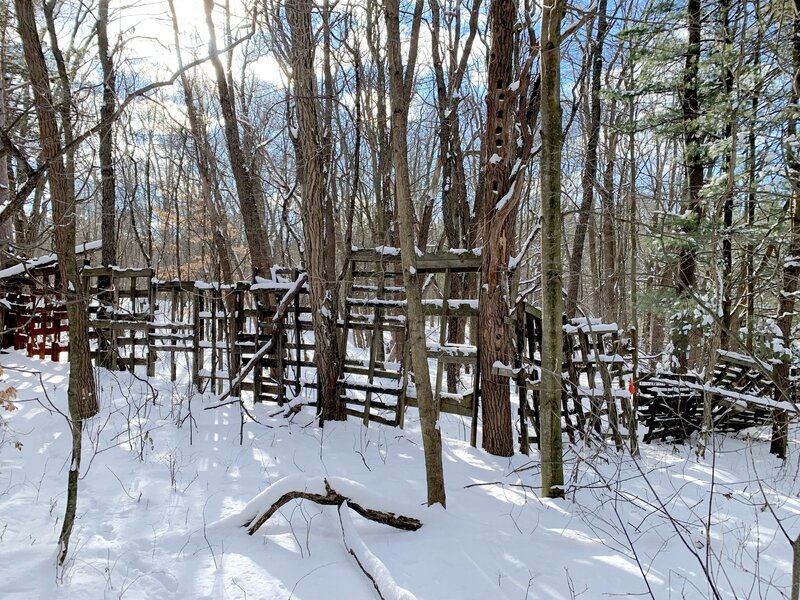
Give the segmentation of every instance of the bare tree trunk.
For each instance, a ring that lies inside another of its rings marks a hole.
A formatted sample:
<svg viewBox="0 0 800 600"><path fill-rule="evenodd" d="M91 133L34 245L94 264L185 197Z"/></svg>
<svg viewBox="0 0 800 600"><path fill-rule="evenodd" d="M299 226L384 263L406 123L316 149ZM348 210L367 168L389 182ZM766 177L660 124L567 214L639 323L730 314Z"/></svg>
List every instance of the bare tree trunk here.
<svg viewBox="0 0 800 600"><path fill-rule="evenodd" d="M468 248L468 232L471 225L471 214L467 200L466 178L458 109L460 100L459 93L477 31L481 0L473 0L470 12L468 35L465 41L459 40L451 45L449 67L446 79L442 58L440 34L440 0L430 0L432 24L432 53L437 93L437 114L439 122L439 152L442 171L442 217L448 244L452 248ZM452 316L448 321L447 339L449 343L464 343L466 319ZM462 298L466 290L467 278L462 274L451 276L450 298ZM448 390L455 393L459 371L459 364L447 365L447 378ZM463 42L463 48L459 59L458 50Z"/></svg>
<svg viewBox="0 0 800 600"><path fill-rule="evenodd" d="M699 86L698 80L701 44L701 0L688 0L687 13L688 45L683 80L682 115L684 131L684 155L687 177L687 187L682 212L685 216L682 222L686 235L691 236L693 228L698 225L700 217L700 195L704 182L703 154L699 126L700 113ZM690 240L686 248L681 250L677 286L678 298L689 299L694 296L696 284L696 249ZM686 371L690 363L697 365L699 336L693 326L687 333L681 322L674 327L674 343L681 371Z"/></svg>
<svg viewBox="0 0 800 600"><path fill-rule="evenodd" d="M395 189L399 219L402 265L407 304L407 327L422 431L426 470L428 505L438 503L444 506L446 502L441 451L441 436L437 425L438 417L438 406L433 396L427 357L425 322L421 299L421 283L416 267L416 248L414 230L414 212L411 195L407 153L407 136L408 104L405 100L404 82L399 25L399 0L386 0L384 5L387 31L387 53L389 62L391 115L392 153L395 176ZM411 52L405 74L406 80L413 76L414 64Z"/></svg>
<svg viewBox="0 0 800 600"><path fill-rule="evenodd" d="M0 130L6 130L6 96L5 92L6 84L6 26L7 26L5 14L3 19L0 43L0 90ZM13 240L14 231L12 215L0 224L0 266L8 266L11 258L9 251ZM8 154L4 149L0 149L0 206L4 206L11 200L11 189L9 177L9 165Z"/></svg>
<svg viewBox="0 0 800 600"><path fill-rule="evenodd" d="M542 310L542 375L540 399L542 495L549 497L563 497L563 479L561 417L563 338L563 313L561 247L561 156L562 134L560 98L560 27L565 7L565 0L553 0L552 4L543 4L541 33L541 97L542 130L541 173L543 305Z"/></svg>
<svg viewBox="0 0 800 600"><path fill-rule="evenodd" d="M195 103L192 85L185 73L181 75L181 80L190 128L194 141L196 158L200 180L202 194L211 223L213 243L219 260L222 281L229 283L233 282L234 277L233 273L232 258L233 253L227 231L227 221L223 209L218 207L212 190L217 189L211 176L208 154L205 149L207 141L203 126L200 121ZM169 0L169 6L172 18L173 32L179 67L183 68L183 63L178 26L177 16L174 7L174 0Z"/></svg>
<svg viewBox="0 0 800 600"><path fill-rule="evenodd" d="M75 254L75 215L74 196L68 192L74 175L65 171L56 113L49 82L49 76L39 37L32 0L15 0L19 33L33 91L40 134L42 160L50 165L48 170L54 232L54 243L59 263L62 291L67 303L70 332L70 370L68 392L68 403L71 420L73 451L69 474L67 510L60 537L58 561L62 565L66 557L77 501L77 487L80 465L80 438L82 422L98 413L98 406L88 343L88 316Z"/></svg>
<svg viewBox="0 0 800 600"><path fill-rule="evenodd" d="M508 268L511 239L515 233L509 224L517 209L522 187L520 168L514 181L510 181L512 161L516 159L512 96L517 96L511 88L513 76L514 27L516 20L516 3L512 0L493 0L490 5L491 45L488 67L487 118L484 142L486 150L486 186L484 192L486 219L483 226L481 285L479 311L481 388L480 393L483 429L482 447L489 453L500 456L511 456L514 451L510 401L509 378L493 373L495 362L513 366L513 353L509 328L506 322L509 311L509 285Z"/></svg>
<svg viewBox="0 0 800 600"><path fill-rule="evenodd" d="M108 30L107 32L109 0L99 0L96 25L98 40L98 50L103 78L103 96L100 110L99 147L98 153L101 173L101 214L102 264L108 266L117 265L117 246L115 176L113 161L113 124L116 101L116 76L112 57L109 52ZM113 354L116 350L110 342L112 335L111 330L103 328L98 330L98 364L106 368L118 367L118 362ZM101 291L99 297L101 304L98 314L99 319L108 319L107 308L112 301L111 276L101 276L97 282Z"/></svg>
<svg viewBox="0 0 800 600"><path fill-rule="evenodd" d="M594 193L598 164L598 145L601 122L601 82L603 59L603 46L608 27L607 16L607 0L600 0L598 7L598 23L596 37L592 44L592 66L590 119L588 127L589 133L586 149L586 158L581 182L582 190L582 199L578 216L578 223L575 230L569 266L569 278L565 308L567 316L574 317L577 309L586 233L588 228L590 215L594 207Z"/></svg>
<svg viewBox="0 0 800 600"><path fill-rule="evenodd" d="M752 238L755 222L757 175L757 163L756 124L760 99L760 89L757 88L752 95L750 107L751 111L748 136L748 158L747 162L748 182L748 190L745 210L747 227L746 264L746 322L747 330L745 344L747 350L752 353L755 328L755 281L756 277L755 268L755 244ZM753 50L753 69L755 73L760 67L760 58L763 28L756 26L756 37ZM756 0L754 4L754 23L758 25L761 15L760 2Z"/></svg>
<svg viewBox="0 0 800 600"><path fill-rule="evenodd" d="M243 218L245 233L248 244L254 276L269 277L271 262L271 249L266 233L264 207L257 196L252 174L248 168L242 148L232 93L217 49L216 32L213 21L214 0L204 0L206 20L209 36L209 52L215 72L219 97L224 121L225 137L239 203Z"/></svg>
<svg viewBox="0 0 800 600"><path fill-rule="evenodd" d="M775 366L774 373L777 400L795 401L789 378L790 363L791 359L789 348L792 338L792 327L795 305L795 294L798 289L798 280L800 276L800 262L797 257L800 256L800 157L790 141L796 138L798 130L797 102L800 97L800 0L793 0L792 37L793 80L786 140L790 140L786 149L788 171L792 189L789 211L790 226L789 245L783 264L782 282L776 323L781 332L785 347L781 361ZM788 412L776 409L773 413L773 427L770 451L781 458L786 458L788 443Z"/></svg>
<svg viewBox="0 0 800 600"><path fill-rule="evenodd" d="M601 206L602 264L602 276L600 286L600 297L599 314L604 316L610 321L616 321L619 317L618 312L620 291L618 286L617 269L617 253L614 201L614 186L615 182L613 172L616 161L616 151L618 140L618 136L615 130L616 124L616 102L612 100L607 120L610 124L606 131L607 144L606 155L606 168L603 175L603 188L600 194Z"/></svg>
<svg viewBox="0 0 800 600"><path fill-rule="evenodd" d="M331 271L327 255L329 249L326 243L326 210L327 198L321 157L323 150L319 137L320 126L316 103L314 60L314 45L311 26L311 0L293 0L284 6L291 31L292 46L290 56L294 83L295 107L297 120L296 135L294 140L298 178L301 185L303 226L305 246L304 257L309 276L310 297L315 338L315 359L318 381L318 396L321 400L321 420L342 420L346 418L344 403L340 402L338 381L341 369L336 322L338 307L333 296L336 277L335 269Z"/></svg>
<svg viewBox="0 0 800 600"><path fill-rule="evenodd" d="M102 254L103 265L116 265L117 258L115 175L113 161L113 125L116 102L116 75L112 57L109 52L109 44L107 31L109 0L100 0L98 6L97 30L98 36L98 47L103 78L103 99L100 110L99 155L101 173L102 237L103 241Z"/></svg>
<svg viewBox="0 0 800 600"><path fill-rule="evenodd" d="M733 107L734 100L731 96L733 89L734 79L728 56L732 48L733 34L730 22L731 0L719 0L719 10L723 33L723 45L720 52L723 62L721 77L725 96L723 101L727 103L726 112L726 121L722 137L731 144L722 159L722 171L725 179L723 195L722 286L720 336L719 340L720 348L729 350L732 325L732 296L733 256L732 233L734 210L734 174L736 167L736 151L737 145L733 136L733 127L739 110Z"/></svg>
<svg viewBox="0 0 800 600"><path fill-rule="evenodd" d="M640 334L639 330L638 283L638 213L636 179L637 172L635 150L636 129L634 125L636 113L635 98L633 94L635 87L635 68L633 54L633 41L630 42L628 91L630 91L628 114L629 125L628 150L629 156L628 160L629 176L628 186L629 194L630 267L630 301L631 305L630 320L631 341L633 346L631 384L632 394L628 428L629 434L630 451L633 456L639 456L638 439L638 404L639 344Z"/></svg>

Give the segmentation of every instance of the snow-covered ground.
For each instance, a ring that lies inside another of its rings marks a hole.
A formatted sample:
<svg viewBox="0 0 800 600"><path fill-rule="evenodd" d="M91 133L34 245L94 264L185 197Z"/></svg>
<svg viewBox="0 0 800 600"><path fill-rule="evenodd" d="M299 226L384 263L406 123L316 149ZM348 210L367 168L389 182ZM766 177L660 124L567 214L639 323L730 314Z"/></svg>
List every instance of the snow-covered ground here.
<svg viewBox="0 0 800 600"><path fill-rule="evenodd" d="M325 476L347 491L360 490L362 504L420 518L423 524L417 532L396 530L352 514L352 526L366 550L382 563L397 585L419 599L654 598L713 598L712 584L723 598L788 598L792 550L776 519L790 536L800 535L798 449L793 436L787 463L770 456L765 441L718 435L705 460L697 460L690 445L644 445L639 461L596 446L566 449L567 499L540 499L538 455L497 458L469 446L461 418L442 417L447 509L425 507L424 463L416 411L409 412L404 430L351 421L316 427L308 408L289 421L269 405L251 410L260 423L247 422L240 444L240 414L237 404L204 412L212 397L192 396L188 385L159 378L146 382L129 374L98 371L102 413L90 421L84 436L84 463L76 524L65 570L55 567L56 542L63 516L70 443L65 413L68 366L35 360L14 352L0 358L4 373L0 389L12 384L18 391L18 410L4 414L10 427L0 448L0 598L6 600L66 598L187 599L375 599L376 591L344 546L338 510L305 501L290 501L252 537L240 525L244 508L254 497L286 476L289 487L314 486Z"/></svg>

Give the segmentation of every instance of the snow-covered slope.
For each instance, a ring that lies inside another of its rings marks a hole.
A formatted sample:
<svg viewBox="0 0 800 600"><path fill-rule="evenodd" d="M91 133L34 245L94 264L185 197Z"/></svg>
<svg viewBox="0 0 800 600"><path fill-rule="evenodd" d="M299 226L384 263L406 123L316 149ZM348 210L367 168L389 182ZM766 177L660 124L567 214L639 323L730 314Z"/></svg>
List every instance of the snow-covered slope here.
<svg viewBox="0 0 800 600"><path fill-rule="evenodd" d="M790 536L800 533L796 445L786 465L770 456L765 442L719 436L705 460L697 460L689 446L644 446L638 463L609 449L567 449L568 498L548 501L538 496L538 455L497 458L469 446L461 419L442 416L448 509L425 507L424 466L416 411L408 413L406 431L375 425L367 429L354 420L316 428L311 412L302 412L289 422L270 405L252 409L260 423L245 423L241 445L238 405L202 411L209 398L191 395L189 385L156 378L149 384L128 374L98 371L102 412L88 423L77 519L68 562L62 573L55 566L56 542L63 514L70 443L67 422L56 410L66 411L67 365L42 362L13 353L0 358L5 371L2 384L18 388L18 410L5 415L11 428L0 448L0 599L9 600L65 598L220 599L364 599L377 597L374 588L345 548L337 508L292 500L251 538L235 517L261 492L284 476L297 485L324 477L367 498L361 502L419 518L423 524L417 532L399 531L352 514L352 527L371 556L384 566L396 586L421 599L560 598L600 599L621 596L668 598L710 598L712 584L724 598L780 598L788 596L792 549L775 521L778 517Z"/></svg>

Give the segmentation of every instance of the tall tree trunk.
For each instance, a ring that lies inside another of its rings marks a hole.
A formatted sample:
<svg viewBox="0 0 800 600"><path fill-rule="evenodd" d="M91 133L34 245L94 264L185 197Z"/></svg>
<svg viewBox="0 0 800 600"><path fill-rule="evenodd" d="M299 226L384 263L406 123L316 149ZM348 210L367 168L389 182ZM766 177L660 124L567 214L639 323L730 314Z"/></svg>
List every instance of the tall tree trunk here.
<svg viewBox="0 0 800 600"><path fill-rule="evenodd" d="M49 164L48 173L54 229L54 244L59 264L62 292L66 300L70 333L70 371L68 389L68 404L71 421L73 449L69 472L67 506L59 542L58 560L61 565L66 558L77 502L77 489L79 476L82 421L96 415L98 410L94 378L89 352L87 307L78 270L75 249L75 213L74 196L69 191L74 173L65 171L56 113L49 81L49 76L38 32L32 0L15 0L19 34L22 41L24 55L33 92L39 128L42 161Z"/></svg>
<svg viewBox="0 0 800 600"><path fill-rule="evenodd" d="M204 127L200 120L195 102L192 84L186 74L182 73L180 78L191 132L193 138L202 194L211 223L213 243L219 260L221 278L223 282L232 283L234 278L233 272L233 253L227 231L227 219L223 209L217 205L213 190L218 189L212 178L210 161L206 147L208 142ZM174 0L169 0L169 6L172 18L173 34L179 67L183 69L183 63L177 17L174 6Z"/></svg>
<svg viewBox="0 0 800 600"><path fill-rule="evenodd" d="M614 168L616 161L616 151L618 140L618 136L615 130L616 124L616 102L612 100L608 117L609 125L606 133L607 143L606 168L603 175L603 188L600 194L601 206L602 264L602 275L600 287L600 314L610 321L614 321L619 318L618 311L620 293L617 275L617 252L614 201Z"/></svg>
<svg viewBox="0 0 800 600"><path fill-rule="evenodd" d="M720 17L723 33L723 44L720 52L722 64L721 80L726 106L726 120L722 138L731 144L722 159L722 172L724 179L724 186L722 202L723 219L722 246L722 286L720 336L720 348L729 350L732 324L732 296L733 256L732 235L734 204L734 179L736 151L737 146L733 133L738 111L734 106L733 90L734 78L729 62L729 54L732 48L733 34L730 22L731 0L721 0L719 4Z"/></svg>
<svg viewBox="0 0 800 600"><path fill-rule="evenodd" d="M117 258L115 175L113 161L113 125L116 102L116 75L112 57L109 51L108 31L107 33L109 0L100 0L98 6L97 30L98 36L98 47L103 79L103 97L100 112L99 145L99 155L101 175L102 237L103 241L102 252L102 261L104 265L116 265Z"/></svg>
<svg viewBox="0 0 800 600"><path fill-rule="evenodd" d="M311 26L311 0L292 0L284 6L291 31L291 62L294 88L297 129L294 141L298 179L301 185L302 202L301 206L305 246L304 257L309 276L310 297L315 340L315 359L318 381L318 391L322 407L321 420L342 420L346 418L345 407L339 398L340 357L336 322L338 307L333 296L336 273L330 270L327 255L329 251L326 242L326 211L327 197L322 162L323 148L319 138L320 126L316 103L314 60L314 45Z"/></svg>
<svg viewBox="0 0 800 600"><path fill-rule="evenodd" d="M753 230L755 223L757 176L757 157L756 132L760 94L760 85L752 93L750 106L751 110L748 137L748 158L747 162L748 184L748 190L745 210L747 227L746 264L746 321L747 329L745 344L747 351L752 352L756 324L755 319L756 274L755 269L755 244L753 238ZM755 73L760 69L760 59L763 29L759 26L761 17L760 0L755 0L754 5L755 42L753 48L752 63Z"/></svg>
<svg viewBox="0 0 800 600"><path fill-rule="evenodd" d="M635 149L636 129L635 125L636 109L634 92L635 88L635 67L633 55L633 41L631 41L629 55L629 73L628 88L629 94L628 119L629 123L628 150L629 156L628 160L629 176L628 186L629 194L630 267L630 322L631 338L633 346L631 382L632 394L628 428L630 433L629 439L631 455L639 456L638 441L638 382L639 366L638 361L640 345L638 294L638 212L636 179L637 171Z"/></svg>
<svg viewBox="0 0 800 600"><path fill-rule="evenodd" d="M510 181L512 160L516 160L513 103L511 98L517 94L510 88L513 81L514 30L517 9L515 0L492 0L490 7L491 43L488 66L487 117L484 141L486 182L484 197L486 217L483 227L483 237L479 313L481 386L480 391L483 430L482 447L489 453L500 456L511 456L514 451L510 401L509 378L493 373L495 362L513 366L513 353L509 328L506 322L509 311L509 270L510 244L515 232L508 226L513 214L517 209L522 187L522 173L518 171L513 183Z"/></svg>
<svg viewBox="0 0 800 600"><path fill-rule="evenodd" d="M386 102L386 76L385 61L381 54L381 33L375 13L379 10L379 3L374 0L368 1L367 14L366 39L375 68L376 108L377 164L375 187L377 216L373 233L373 243L380 245L392 245L392 235L391 231L392 223L394 218L393 197L391 193L391 178L390 174L392 157L390 145L390 133L387 129L386 124L389 118Z"/></svg>
<svg viewBox="0 0 800 600"><path fill-rule="evenodd" d="M438 408L436 400L433 396L429 372L425 330L425 321L421 298L421 283L416 266L416 248L414 230L414 211L411 194L407 149L407 135L408 105L404 88L404 72L402 64L398 0L386 0L384 5L387 34L387 52L389 64L391 119L392 156L395 175L395 190L399 221L403 278L406 291L408 338L421 423L426 470L428 505L438 503L444 506L446 502L441 451L441 436L438 427ZM414 63L410 52L405 74L406 79L413 77Z"/></svg>
<svg viewBox="0 0 800 600"><path fill-rule="evenodd" d="M541 148L542 264L543 283L542 330L542 373L540 403L541 468L542 496L563 497L563 482L561 414L563 341L563 313L561 247L562 210L561 205L561 159L562 133L560 99L560 27L565 7L565 0L555 0L550 4L543 4L541 34L541 111L542 117Z"/></svg>
<svg viewBox="0 0 800 600"><path fill-rule="evenodd" d="M252 173L248 167L242 148L232 91L227 80L222 62L218 54L213 16L214 0L204 0L206 21L209 37L209 52L216 76L217 86L224 123L225 137L239 204L242 214L252 265L253 275L268 278L270 274L271 258L271 248L266 234L264 206L257 195Z"/></svg>
<svg viewBox="0 0 800 600"><path fill-rule="evenodd" d="M678 297L685 300L693 298L696 291L696 264L695 231L701 217L700 194L704 183L702 139L700 131L699 67L701 46L701 0L687 0L687 15L688 43L683 79L683 92L681 104L684 133L684 159L686 166L687 187L681 211L684 216L682 224L686 247L681 250L677 286ZM697 366L699 335L693 326L687 332L683 322L673 324L675 349L677 353L680 370L685 372L691 363ZM689 311L685 311L684 319L690 319Z"/></svg>
<svg viewBox="0 0 800 600"><path fill-rule="evenodd" d="M607 0L600 0L598 7L598 23L596 37L592 44L591 105L585 163L581 181L582 199L578 216L578 222L575 230L569 266L569 277L565 309L568 317L576 316L586 234L588 228L590 215L594 208L594 193L598 164L598 146L601 122L601 82L603 59L603 47L608 28L607 15Z"/></svg>
<svg viewBox="0 0 800 600"><path fill-rule="evenodd" d="M115 175L113 161L113 148L114 144L113 129L114 114L116 105L116 76L112 57L109 51L108 28L108 18L109 0L100 0L98 7L98 17L96 23L98 42L98 49L103 79L103 95L100 109L99 146L98 152L101 176L101 239L103 240L101 260L104 266L117 265L116 199L115 190ZM112 333L110 329L98 329L98 364L106 368L118 367L118 362L113 354L116 350L111 344ZM97 316L101 319L109 319L108 310L113 298L111 287L111 277L104 275L98 279L99 295L101 306Z"/></svg>
<svg viewBox="0 0 800 600"><path fill-rule="evenodd" d="M788 172L792 189L789 210L789 246L784 256L781 288L776 323L781 332L785 349L780 363L775 366L774 372L776 399L786 401L795 401L795 395L792 391L789 376L791 357L788 349L792 339L792 325L795 307L795 294L798 289L798 279L800 275L800 208L800 157L793 144L798 132L798 109L797 104L800 99L800 0L793 0L792 41L793 77L786 136L787 144L786 152ZM788 412L776 409L773 413L773 427L770 451L781 458L786 458L788 442Z"/></svg>
<svg viewBox="0 0 800 600"><path fill-rule="evenodd" d="M432 27L432 53L437 95L437 113L439 124L439 161L442 171L441 200L444 231L450 248L468 248L468 232L471 225L471 212L468 207L464 158L461 141L460 122L458 110L460 100L459 93L477 31L481 0L473 0L470 12L468 33L459 59L458 52L462 39L453 44L449 51L450 58L447 73L445 73L441 48L441 17L440 0L430 0ZM464 343L466 319L452 316L447 323L447 343ZM455 274L451 278L450 298L462 298L466 290L468 276ZM455 392L458 381L459 364L447 365L447 382L449 391Z"/></svg>
<svg viewBox="0 0 800 600"><path fill-rule="evenodd" d="M7 37L6 32L8 11L6 10L2 18L0 37L0 130L5 130L6 126L6 61ZM10 249L13 242L14 231L12 214L7 219L0 223L0 266L4 267L9 265L11 261ZM0 149L0 206L5 206L11 199L11 184L9 176L9 155L4 149Z"/></svg>

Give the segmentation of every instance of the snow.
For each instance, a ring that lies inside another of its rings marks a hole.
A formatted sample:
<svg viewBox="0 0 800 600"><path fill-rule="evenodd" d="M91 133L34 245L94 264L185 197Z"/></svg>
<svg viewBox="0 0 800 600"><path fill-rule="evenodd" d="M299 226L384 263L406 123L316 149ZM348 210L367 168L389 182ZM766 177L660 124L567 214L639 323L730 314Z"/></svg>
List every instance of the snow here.
<svg viewBox="0 0 800 600"><path fill-rule="evenodd" d="M375 252L384 256L400 256L400 248L388 246L377 246L373 248Z"/></svg>
<svg viewBox="0 0 800 600"><path fill-rule="evenodd" d="M57 258L56 254L48 254L37 258L28 260L22 263L0 270L0 279L6 278L22 274L31 269L57 262ZM94 241L76 245L75 250L76 254L81 254L98 250L102 248L102 239Z"/></svg>
<svg viewBox="0 0 800 600"><path fill-rule="evenodd" d="M516 178L512 183L507 193L496 203L495 208L496 211L499 212L503 209L508 201L513 197L517 181Z"/></svg>
<svg viewBox="0 0 800 600"><path fill-rule="evenodd" d="M348 508L342 507L338 508L344 541L347 547L373 578L376 586L380 592L380 597L386 600L416 600L414 595L397 584L386 567L367 547L359 536L350 516Z"/></svg>
<svg viewBox="0 0 800 600"><path fill-rule="evenodd" d="M450 310L469 309L477 311L479 307L479 300L475 299L448 299L448 307ZM432 306L438 308L442 308L444 307L442 299L424 299L421 303L425 306Z"/></svg>
<svg viewBox="0 0 800 600"><path fill-rule="evenodd" d="M215 396L195 393L188 382L188 365L180 364L178 382L169 382L165 363L159 363L155 379L97 369L101 413L86 423L77 517L65 570L57 570L54 561L64 508L70 441L67 421L53 409L65 411L68 364L35 360L13 351L1 358L4 372L0 390L12 384L18 391L17 411L0 413L11 429L0 433L0 597L7 600L95 598L232 600L344 598L358 600L376 598L376 592L343 544L342 536L376 578L386 598L444 599L650 597L702 599L713 597L703 570L705 561L722 598L783 598L789 595L792 552L775 517L792 537L800 533L800 481L795 480L800 454L796 428L791 433L789 458L785 464L769 454L769 430L755 429L736 436L712 436L705 460L696 458L693 445L642 444L638 461L609 447L565 445L565 500L544 499L539 492L539 454L495 457L469 445L462 417L440 414L447 509L426 506L424 459L417 411L409 409L404 430L372 424L367 429L356 419L317 428L311 406L287 420L275 405L246 404L261 425L248 420L240 443L240 413L237 403L204 412ZM288 490L319 490L326 477L333 488L367 507L418 517L423 527L414 533L371 522L342 507L342 522L336 508L290 501L251 538L241 524Z"/></svg>

